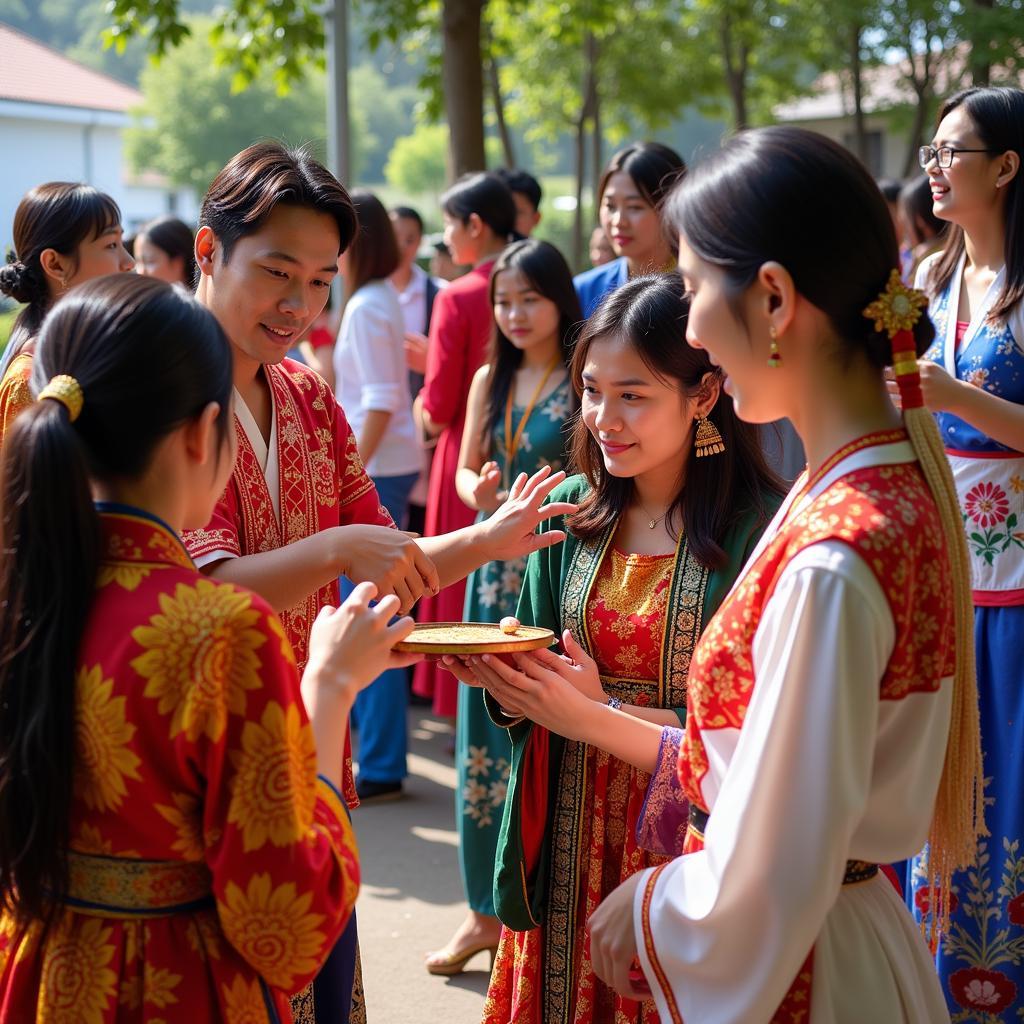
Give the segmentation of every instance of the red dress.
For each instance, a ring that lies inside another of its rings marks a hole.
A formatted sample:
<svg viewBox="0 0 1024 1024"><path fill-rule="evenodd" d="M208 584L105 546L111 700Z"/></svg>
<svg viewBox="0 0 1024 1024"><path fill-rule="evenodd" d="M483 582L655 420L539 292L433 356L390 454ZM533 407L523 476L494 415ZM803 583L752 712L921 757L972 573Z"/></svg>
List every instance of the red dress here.
<svg viewBox="0 0 1024 1024"><path fill-rule="evenodd" d="M635 827L640 818L651 776L596 747L586 748L586 838L580 841L579 870L579 902L574 933L562 937L557 954L569 961L572 993L568 1012L574 1024L657 1024L658 1016L653 1000L640 1003L620 997L595 977L585 935L585 923L609 894L634 873L667 862L666 857L644 851L638 844ZM587 607L587 630L605 691L637 706L657 706L666 614L676 561L675 553L663 555L625 554L611 546L596 575ZM503 928L483 1014L484 1024L540 1024L545 1018L545 992L560 971L545 962L545 950L553 947L544 934L545 925L522 933Z"/></svg>
<svg viewBox="0 0 1024 1024"><path fill-rule="evenodd" d="M357 898L359 869L355 840L339 794L317 771L315 743L302 701L294 655L277 615L253 592L201 576L175 533L147 513L114 505L101 516L103 551L94 600L83 632L75 683L75 774L70 811L69 892L49 931L0 912L0 1023L130 1024L292 1021L288 995L304 987L320 968L349 919Z"/></svg>
<svg viewBox="0 0 1024 1024"><path fill-rule="evenodd" d="M426 536L437 536L472 525L476 513L459 499L455 485L469 390L475 372L484 363L493 323L489 294L489 278L494 261L488 261L450 284L437 295L431 321L425 382L421 395L423 407L434 421L449 424L439 437L430 475L425 530ZM434 663L422 662L415 667L414 691L421 696L432 697L436 714L455 717L458 683L450 673L438 670ZM461 581L442 590L436 597L422 599L417 617L422 621L463 621L465 582Z"/></svg>

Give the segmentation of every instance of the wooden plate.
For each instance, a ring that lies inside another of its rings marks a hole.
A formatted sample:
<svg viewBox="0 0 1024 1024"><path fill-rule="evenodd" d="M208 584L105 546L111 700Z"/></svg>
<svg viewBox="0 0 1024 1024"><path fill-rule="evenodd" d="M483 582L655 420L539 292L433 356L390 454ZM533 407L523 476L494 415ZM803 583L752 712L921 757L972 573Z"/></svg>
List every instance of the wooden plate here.
<svg viewBox="0 0 1024 1024"><path fill-rule="evenodd" d="M504 634L496 623L486 623L438 622L417 624L411 634L403 641L395 645L394 651L440 655L446 654L463 655L471 654L525 652L550 647L555 641L555 634L549 629L521 625L514 634Z"/></svg>

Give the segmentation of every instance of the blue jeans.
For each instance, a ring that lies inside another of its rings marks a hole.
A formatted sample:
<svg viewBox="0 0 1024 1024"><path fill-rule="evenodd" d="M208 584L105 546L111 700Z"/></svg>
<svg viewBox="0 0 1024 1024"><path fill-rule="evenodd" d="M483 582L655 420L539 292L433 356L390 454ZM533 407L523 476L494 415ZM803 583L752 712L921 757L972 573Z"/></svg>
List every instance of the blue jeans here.
<svg viewBox="0 0 1024 1024"><path fill-rule="evenodd" d="M408 773L407 764L408 743L406 713L408 701L407 674L404 669L393 669L385 672L357 696L352 715L353 726L359 731L358 758L360 778L377 783L393 783L402 781ZM418 472L404 475L373 478L381 502L401 529L405 527L408 513L409 496L418 478ZM355 587L343 576L340 581L343 600Z"/></svg>

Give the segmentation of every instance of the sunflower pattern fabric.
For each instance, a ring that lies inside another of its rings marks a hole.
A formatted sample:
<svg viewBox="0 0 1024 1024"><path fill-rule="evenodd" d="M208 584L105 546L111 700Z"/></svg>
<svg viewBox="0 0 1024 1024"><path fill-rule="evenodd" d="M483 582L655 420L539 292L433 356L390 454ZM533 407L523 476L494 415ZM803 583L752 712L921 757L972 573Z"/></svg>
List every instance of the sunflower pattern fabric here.
<svg viewBox="0 0 1024 1024"><path fill-rule="evenodd" d="M340 796L326 780L317 776L314 738L301 701L294 655L279 620L262 600L248 591L201 577L175 533L142 512L108 506L101 516L106 551L84 639L76 682L74 794L72 806L69 891L50 931L0 916L0 1022L37 1020L41 1024L120 1024L292 1021L288 996L312 980L346 924L358 896L359 870L355 842Z"/></svg>

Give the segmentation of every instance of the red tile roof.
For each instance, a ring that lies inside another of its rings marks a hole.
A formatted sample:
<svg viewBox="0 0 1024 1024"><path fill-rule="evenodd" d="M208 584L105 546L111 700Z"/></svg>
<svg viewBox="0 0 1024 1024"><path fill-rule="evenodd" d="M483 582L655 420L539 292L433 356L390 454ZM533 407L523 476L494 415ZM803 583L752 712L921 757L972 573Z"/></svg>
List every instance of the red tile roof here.
<svg viewBox="0 0 1024 1024"><path fill-rule="evenodd" d="M123 112L141 103L143 98L139 91L105 74L88 68L5 24L0 23L0 99L13 100L97 110Z"/></svg>

